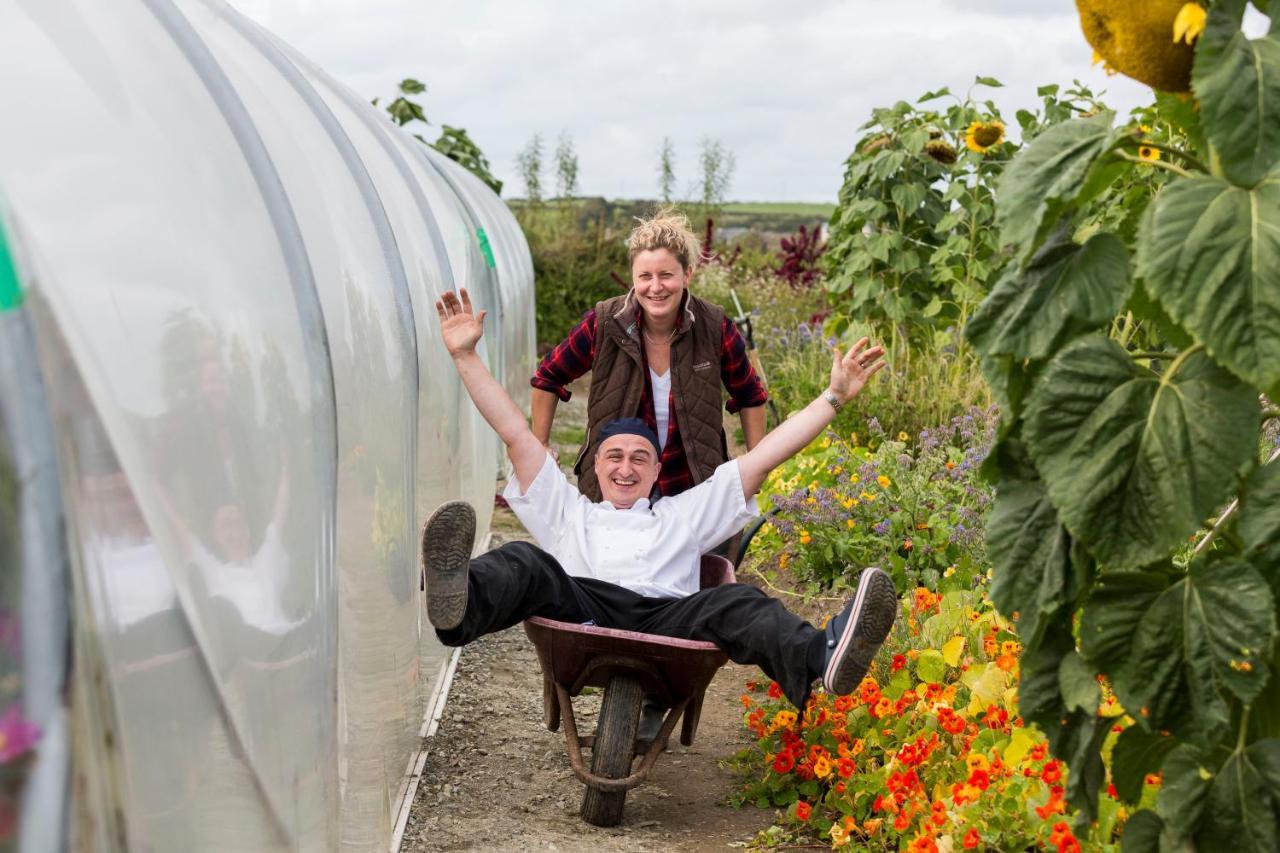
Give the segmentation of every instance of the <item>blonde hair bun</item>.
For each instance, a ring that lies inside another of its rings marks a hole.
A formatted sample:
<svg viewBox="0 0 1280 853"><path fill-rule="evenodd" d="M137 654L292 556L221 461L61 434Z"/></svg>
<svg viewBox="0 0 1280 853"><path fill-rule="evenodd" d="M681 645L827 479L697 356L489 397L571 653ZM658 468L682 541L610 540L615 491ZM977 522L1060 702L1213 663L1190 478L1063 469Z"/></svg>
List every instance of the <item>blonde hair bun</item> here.
<svg viewBox="0 0 1280 853"><path fill-rule="evenodd" d="M662 207L650 218L638 218L638 223L628 237L629 261L633 261L640 252L666 248L675 256L685 270L691 270L701 259L701 243L693 232L689 218L675 207Z"/></svg>

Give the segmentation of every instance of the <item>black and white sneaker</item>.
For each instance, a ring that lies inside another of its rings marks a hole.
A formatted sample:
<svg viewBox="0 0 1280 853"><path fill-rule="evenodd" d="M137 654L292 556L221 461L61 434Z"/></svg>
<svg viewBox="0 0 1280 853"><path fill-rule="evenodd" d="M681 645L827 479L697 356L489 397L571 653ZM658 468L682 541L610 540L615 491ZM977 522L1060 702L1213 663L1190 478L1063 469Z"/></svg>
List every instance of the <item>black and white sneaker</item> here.
<svg viewBox="0 0 1280 853"><path fill-rule="evenodd" d="M475 512L471 505L462 501L450 501L440 506L427 521L422 534L422 557L425 576L428 618L434 627L441 630L456 628L462 621L467 602L467 584L471 554L474 544L476 520Z"/></svg>
<svg viewBox="0 0 1280 853"><path fill-rule="evenodd" d="M893 581L886 573L877 568L865 568L860 576L856 594L846 605L842 612L831 620L826 627L826 656L822 680L827 691L836 695L848 694L854 690L862 680L881 645L888 636L898 612L899 602Z"/></svg>

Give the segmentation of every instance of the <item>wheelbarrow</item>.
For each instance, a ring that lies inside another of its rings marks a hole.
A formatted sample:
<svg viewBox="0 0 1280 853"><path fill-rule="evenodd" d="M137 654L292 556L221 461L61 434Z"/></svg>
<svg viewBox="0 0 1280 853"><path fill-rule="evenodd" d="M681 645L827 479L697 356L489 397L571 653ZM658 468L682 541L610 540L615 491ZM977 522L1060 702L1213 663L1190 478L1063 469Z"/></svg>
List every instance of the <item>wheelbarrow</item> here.
<svg viewBox="0 0 1280 853"><path fill-rule="evenodd" d="M716 644L533 617L523 622L526 634L534 644L543 676L544 724L553 732L563 723L570 764L575 775L586 787L580 813L585 822L598 826L614 826L621 822L626 792L646 779L678 721L683 716L680 743L691 746L698 726L705 691L717 671L729 658ZM595 733L580 736L571 700L589 686L606 689ZM656 736L650 741L636 737L643 695L654 695L669 709ZM704 555L701 564L702 589L736 581L732 564L722 556ZM582 749L591 749L591 767L586 769ZM638 756L641 762L633 772L632 764Z"/></svg>

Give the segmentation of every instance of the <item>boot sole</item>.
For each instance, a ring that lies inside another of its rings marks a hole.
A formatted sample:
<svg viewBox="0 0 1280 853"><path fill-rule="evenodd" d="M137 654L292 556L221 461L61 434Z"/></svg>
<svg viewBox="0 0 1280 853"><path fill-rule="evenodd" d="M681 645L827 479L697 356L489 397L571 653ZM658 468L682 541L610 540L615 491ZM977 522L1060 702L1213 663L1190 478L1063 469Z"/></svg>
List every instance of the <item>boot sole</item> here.
<svg viewBox="0 0 1280 853"><path fill-rule="evenodd" d="M474 509L467 502L451 501L440 506L427 521L422 534L422 557L426 583L428 619L435 628L442 630L456 628L462 621L467 602L467 584L471 554L474 543L476 520Z"/></svg>
<svg viewBox="0 0 1280 853"><path fill-rule="evenodd" d="M853 610L826 670L823 681L827 690L837 696L851 693L862 680L880 647L889 634L897 615L899 604L895 586L887 574L877 569L865 569L860 579Z"/></svg>

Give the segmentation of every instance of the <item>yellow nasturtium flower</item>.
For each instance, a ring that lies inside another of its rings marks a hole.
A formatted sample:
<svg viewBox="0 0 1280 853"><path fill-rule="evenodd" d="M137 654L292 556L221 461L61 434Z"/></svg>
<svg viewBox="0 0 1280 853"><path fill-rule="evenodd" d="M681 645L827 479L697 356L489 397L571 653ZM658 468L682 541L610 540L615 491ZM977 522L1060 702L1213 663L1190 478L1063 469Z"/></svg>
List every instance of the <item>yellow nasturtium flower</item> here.
<svg viewBox="0 0 1280 853"><path fill-rule="evenodd" d="M891 485L891 481L889 477L885 475L881 475L877 477L877 482L881 488L887 488Z"/></svg>

